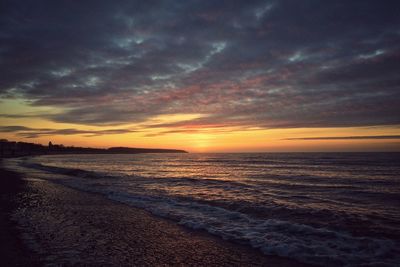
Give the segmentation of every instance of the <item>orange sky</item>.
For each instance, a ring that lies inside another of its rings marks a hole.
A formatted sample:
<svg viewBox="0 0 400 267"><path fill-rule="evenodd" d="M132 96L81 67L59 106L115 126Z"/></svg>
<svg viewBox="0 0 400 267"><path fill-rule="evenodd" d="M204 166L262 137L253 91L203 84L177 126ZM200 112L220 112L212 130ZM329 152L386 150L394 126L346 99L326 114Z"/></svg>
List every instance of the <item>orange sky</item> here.
<svg viewBox="0 0 400 267"><path fill-rule="evenodd" d="M174 123L201 117L201 114L176 114L156 116L142 123L134 124L126 124L115 126L89 126L77 124L56 123L40 117L23 118L0 118L0 126L18 125L33 129L76 129L92 131L103 131L117 128L134 129L135 132L116 134L107 134L95 136L91 134L60 134L42 135L32 138L27 138L20 134L25 132L10 132L1 134L1 138L12 140L46 144L50 141L67 145L98 147L125 146L132 147L169 148L184 149L191 152L279 152L302 151L306 152L319 151L400 151L400 138L387 139L365 138L369 136L393 136L400 135L399 127L388 126L370 127L315 128L269 129L252 128L244 129L229 127L223 127L185 128L185 126L169 128L150 127L148 125ZM24 102L15 100L1 103L0 108L0 114L34 114L38 112L58 112L52 107L31 107ZM324 140L289 140L314 137L348 137L362 135L362 139Z"/></svg>

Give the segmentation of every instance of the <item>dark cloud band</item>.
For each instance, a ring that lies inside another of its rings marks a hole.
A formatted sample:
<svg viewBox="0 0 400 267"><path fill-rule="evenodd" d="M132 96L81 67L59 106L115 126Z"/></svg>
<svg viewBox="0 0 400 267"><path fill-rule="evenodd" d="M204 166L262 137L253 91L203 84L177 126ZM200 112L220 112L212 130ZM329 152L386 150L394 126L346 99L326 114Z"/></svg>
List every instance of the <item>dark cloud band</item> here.
<svg viewBox="0 0 400 267"><path fill-rule="evenodd" d="M313 137L293 138L288 138L282 140L359 140L378 139L399 139L400 141L400 135L380 135L378 136L355 136L329 137Z"/></svg>
<svg viewBox="0 0 400 267"><path fill-rule="evenodd" d="M129 133L136 132L136 130L128 129L119 129L97 130L80 130L71 128L63 129L39 128L32 128L20 126L0 126L0 132L7 133L11 133L9 132L15 133L20 136L27 138L35 138L43 136L62 135L83 135L87 137L104 135Z"/></svg>

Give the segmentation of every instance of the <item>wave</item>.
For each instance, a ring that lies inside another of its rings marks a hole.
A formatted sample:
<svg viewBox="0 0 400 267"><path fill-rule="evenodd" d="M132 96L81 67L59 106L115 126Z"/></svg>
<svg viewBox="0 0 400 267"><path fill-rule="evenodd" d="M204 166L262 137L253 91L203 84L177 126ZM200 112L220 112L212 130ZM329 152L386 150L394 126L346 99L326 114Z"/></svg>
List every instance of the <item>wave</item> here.
<svg viewBox="0 0 400 267"><path fill-rule="evenodd" d="M39 163L27 162L21 162L20 165L24 167L40 170L57 174L73 176L81 178L98 179L116 179L121 178L122 174L114 175L110 175L109 173L94 171L90 171L77 168L67 168L55 166L45 165ZM218 184L226 186L228 185L232 185L246 187L250 185L247 183L235 181L229 181L220 179L204 178L177 177L173 178L155 177L146 177L135 175L129 174L131 175L123 175L124 178L134 178L138 180L141 179L145 180L148 182L152 180L156 183L163 181L175 184L184 182L194 184L199 184L218 185Z"/></svg>
<svg viewBox="0 0 400 267"><path fill-rule="evenodd" d="M55 166L44 165L39 163L27 162L22 162L19 164L23 167L36 169L49 172L57 174L72 176L82 178L94 179L107 178L116 178L116 176L111 176L104 173L97 172L79 169L80 168L66 168Z"/></svg>
<svg viewBox="0 0 400 267"><path fill-rule="evenodd" d="M194 229L201 229L225 239L249 245L269 255L277 255L292 258L302 262L329 266L340 265L356 266L362 264L396 266L400 259L399 242L383 238L355 236L348 232L316 226L311 223L300 223L290 219L293 212L283 206L275 206L269 211L281 213L282 208L288 215L284 219L270 218L272 219L260 218L244 212L246 208L251 209L252 203L240 205L235 211L227 207L217 206L213 202L201 201L188 197L175 198L164 195L156 195L139 187L132 191L127 190L123 185L117 183L105 185L103 179L123 182L123 178L130 178L134 177L136 182L145 182L155 183L165 181L169 183L186 182L192 183L195 188L197 184L206 182L227 186L248 186L248 184L238 182L213 179L175 178L149 178L137 176L122 176L73 168L50 166L24 160L19 163L24 167L60 175L60 179L55 178L52 181L83 191L100 193L112 200L120 202L144 209L156 215L174 220L181 225ZM306 209L302 210L297 209L297 213L307 215L310 220L327 215L311 213L307 214Z"/></svg>
<svg viewBox="0 0 400 267"><path fill-rule="evenodd" d="M185 202L156 197L144 196L134 196L114 192L110 192L106 195L111 199L145 209L156 215L175 220L180 224L193 229L200 229L205 230L224 239L250 245L269 255L276 255L293 258L302 262L327 265L359 265L361 260L373 264L377 264L381 261L388 263L387 257L395 257L398 253L395 242L389 240L361 237L355 237L350 234L331 230L324 228L317 228L308 225L273 219L262 220L252 218L242 213L218 207L192 202ZM393 258L390 264L395 264L397 259Z"/></svg>

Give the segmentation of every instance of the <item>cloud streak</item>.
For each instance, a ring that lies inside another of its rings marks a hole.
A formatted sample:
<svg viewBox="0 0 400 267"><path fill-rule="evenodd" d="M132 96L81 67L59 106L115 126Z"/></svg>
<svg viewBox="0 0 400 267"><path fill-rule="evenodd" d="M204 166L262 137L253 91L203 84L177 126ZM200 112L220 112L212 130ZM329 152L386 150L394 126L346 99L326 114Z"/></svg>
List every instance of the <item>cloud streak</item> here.
<svg viewBox="0 0 400 267"><path fill-rule="evenodd" d="M119 134L123 134L127 133L138 132L136 130L128 129L118 129L96 130L82 130L70 128L61 129L41 128L32 128L20 126L0 126L0 132L7 133L15 133L21 137L30 138L35 138L43 136L62 135L83 135L87 137L106 135Z"/></svg>
<svg viewBox="0 0 400 267"><path fill-rule="evenodd" d="M399 139L400 141L400 135L380 135L376 136L345 136L325 137L312 137L292 138L286 138L282 140L360 140L379 139L384 139L382 140L391 139Z"/></svg>

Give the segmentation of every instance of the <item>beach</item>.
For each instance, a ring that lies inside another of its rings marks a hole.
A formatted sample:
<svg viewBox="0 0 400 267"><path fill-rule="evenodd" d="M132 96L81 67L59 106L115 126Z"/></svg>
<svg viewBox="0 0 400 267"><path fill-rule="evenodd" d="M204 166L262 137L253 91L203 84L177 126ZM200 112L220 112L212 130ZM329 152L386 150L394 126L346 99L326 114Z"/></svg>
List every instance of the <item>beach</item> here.
<svg viewBox="0 0 400 267"><path fill-rule="evenodd" d="M3 266L39 266L39 261L37 256L29 250L23 242L20 236L20 233L15 222L11 218L18 206L18 195L25 190L25 183L18 174L3 169L0 164L0 241L0 261Z"/></svg>
<svg viewBox="0 0 400 267"><path fill-rule="evenodd" d="M305 266L295 261L275 256L267 256L254 249L223 240L201 231L191 230L178 225L169 220L153 216L146 211L109 200L98 194L82 192L43 180L24 177L26 182L21 182L21 177L11 172L2 170L1 176L5 187L2 186L2 205L1 216L2 241L2 262L8 265L32 266L37 265L58 265L69 266L74 265L97 266L169 266L287 266ZM9 206L10 196L15 197L15 206ZM5 177L13 182L4 184ZM14 187L15 182L22 185Z"/></svg>
<svg viewBox="0 0 400 267"><path fill-rule="evenodd" d="M320 266L397 266L399 261L399 229L398 224L399 158L397 154L384 153L324 154L167 154L107 155L48 155L5 159L2 164L8 170L3 176L3 217L9 230L6 237L14 242L3 241L9 252L4 252L10 261L28 260L33 262L18 264L22 266L40 265L139 266L179 265L212 266L304 266L308 264Z"/></svg>

